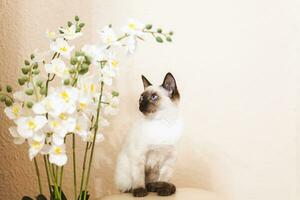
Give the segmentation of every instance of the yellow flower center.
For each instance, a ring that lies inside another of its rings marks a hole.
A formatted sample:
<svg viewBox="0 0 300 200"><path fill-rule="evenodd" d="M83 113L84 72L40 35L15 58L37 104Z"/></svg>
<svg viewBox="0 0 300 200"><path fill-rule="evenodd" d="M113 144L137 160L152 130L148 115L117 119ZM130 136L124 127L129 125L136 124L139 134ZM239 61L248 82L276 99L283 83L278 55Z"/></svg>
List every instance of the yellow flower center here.
<svg viewBox="0 0 300 200"><path fill-rule="evenodd" d="M12 109L13 114L16 116L17 116L20 110L21 109L17 106L13 106Z"/></svg>
<svg viewBox="0 0 300 200"><path fill-rule="evenodd" d="M112 60L111 63L112 67L115 68L117 67L118 63L118 61L116 60Z"/></svg>
<svg viewBox="0 0 300 200"><path fill-rule="evenodd" d="M80 109L84 109L87 105L86 103L80 102L79 105Z"/></svg>
<svg viewBox="0 0 300 200"><path fill-rule="evenodd" d="M41 143L37 141L33 141L31 145L34 149L39 149L41 147Z"/></svg>
<svg viewBox="0 0 300 200"><path fill-rule="evenodd" d="M75 128L77 132L78 130L78 132L81 131L81 127L78 123Z"/></svg>
<svg viewBox="0 0 300 200"><path fill-rule="evenodd" d="M51 125L52 127L56 127L60 124L58 122L54 120L54 121L51 122Z"/></svg>
<svg viewBox="0 0 300 200"><path fill-rule="evenodd" d="M59 117L61 120L65 120L69 118L68 117L65 113L61 113L59 116Z"/></svg>
<svg viewBox="0 0 300 200"><path fill-rule="evenodd" d="M70 100L69 94L65 91L64 91L60 93L60 95L66 103L67 102Z"/></svg>
<svg viewBox="0 0 300 200"><path fill-rule="evenodd" d="M90 88L91 92L94 92L95 90L95 85L93 84L91 84Z"/></svg>
<svg viewBox="0 0 300 200"><path fill-rule="evenodd" d="M58 49L62 52L67 52L68 51L67 47L62 47Z"/></svg>
<svg viewBox="0 0 300 200"><path fill-rule="evenodd" d="M62 149L59 147L55 147L54 149L54 153L57 154L61 154L62 153Z"/></svg>
<svg viewBox="0 0 300 200"><path fill-rule="evenodd" d="M30 129L34 130L37 126L35 122L33 120L29 120L27 123L27 125Z"/></svg>
<svg viewBox="0 0 300 200"><path fill-rule="evenodd" d="M136 25L133 23L129 23L128 26L130 29L135 30L136 30Z"/></svg>

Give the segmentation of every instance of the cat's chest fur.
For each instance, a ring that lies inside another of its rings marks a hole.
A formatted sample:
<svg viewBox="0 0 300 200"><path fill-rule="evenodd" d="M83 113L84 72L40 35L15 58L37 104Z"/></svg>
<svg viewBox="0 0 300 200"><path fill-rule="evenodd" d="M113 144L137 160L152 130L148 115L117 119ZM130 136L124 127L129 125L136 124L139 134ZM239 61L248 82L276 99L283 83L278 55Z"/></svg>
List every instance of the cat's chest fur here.
<svg viewBox="0 0 300 200"><path fill-rule="evenodd" d="M138 146L143 146L148 148L155 147L162 145L176 145L180 138L182 130L182 122L180 118L175 118L171 119L155 119L151 120L147 119L143 119L138 123L135 126L131 135L131 139L133 140L135 144L133 145Z"/></svg>

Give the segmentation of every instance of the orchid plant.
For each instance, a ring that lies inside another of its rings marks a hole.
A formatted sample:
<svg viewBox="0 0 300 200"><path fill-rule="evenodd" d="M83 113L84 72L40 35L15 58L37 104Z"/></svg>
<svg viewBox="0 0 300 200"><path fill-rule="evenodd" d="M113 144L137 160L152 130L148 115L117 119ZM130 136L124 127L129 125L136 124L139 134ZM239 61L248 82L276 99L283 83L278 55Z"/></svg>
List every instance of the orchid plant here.
<svg viewBox="0 0 300 200"><path fill-rule="evenodd" d="M109 125L108 116L118 113L119 93L112 89L113 81L119 70L119 62L117 58L116 49L123 48L130 54L134 53L139 40L144 41L146 35L152 36L158 43L171 42L173 32L164 32L159 28L154 30L150 24L146 25L135 20L129 20L120 35L116 34L110 25L105 26L100 32L101 44L93 45L84 45L81 49L76 49L72 42L83 34L82 30L85 24L80 21L79 17L75 16L74 20L67 22L66 27L61 27L56 31L47 31L47 37L50 43L50 50L42 53L35 51L29 58L24 61L24 65L21 69L22 75L17 81L21 88L15 92L9 84L4 88L0 87L0 99L6 107L4 111L8 118L16 124L8 129L15 144L27 143L29 147L29 158L34 161L39 189L39 194L35 199L47 199L42 187L40 172L40 167L37 161L39 157L43 159L50 196L54 200L65 200L67 196L62 192L64 165L70 160L67 155L66 142L67 138L71 138L72 146L72 153L74 196L74 200L85 200L89 198L88 188L93 157L96 143L103 141L104 137L102 133L105 127ZM82 167L80 186L76 181L77 172L76 167L76 141L79 137L85 144L85 149ZM57 84L53 84L54 79L58 79ZM29 196L22 199L31 199ZM40 68L45 74L40 72Z"/></svg>

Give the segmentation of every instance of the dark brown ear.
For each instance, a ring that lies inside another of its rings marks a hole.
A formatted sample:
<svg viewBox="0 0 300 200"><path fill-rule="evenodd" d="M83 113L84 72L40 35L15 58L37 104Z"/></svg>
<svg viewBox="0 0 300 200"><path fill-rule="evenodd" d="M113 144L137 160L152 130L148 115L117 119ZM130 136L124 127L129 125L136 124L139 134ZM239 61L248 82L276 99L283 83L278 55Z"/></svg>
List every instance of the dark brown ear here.
<svg viewBox="0 0 300 200"><path fill-rule="evenodd" d="M152 85L145 77L145 76L142 75L142 78L144 89Z"/></svg>
<svg viewBox="0 0 300 200"><path fill-rule="evenodd" d="M169 72L170 73L167 73L165 77L162 85L161 86L169 92L169 97L173 100L178 100L180 99L180 95L177 88L176 81L173 75Z"/></svg>

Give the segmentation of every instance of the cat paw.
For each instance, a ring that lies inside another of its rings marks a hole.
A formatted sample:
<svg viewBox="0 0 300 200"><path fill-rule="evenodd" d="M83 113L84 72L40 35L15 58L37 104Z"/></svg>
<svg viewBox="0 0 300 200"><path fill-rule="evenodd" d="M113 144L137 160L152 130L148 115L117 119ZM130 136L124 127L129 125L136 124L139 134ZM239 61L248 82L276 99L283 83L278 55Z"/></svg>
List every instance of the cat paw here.
<svg viewBox="0 0 300 200"><path fill-rule="evenodd" d="M157 192L158 196L169 196L175 193L176 192L176 188L175 185L174 185L170 183L167 183L169 184L164 187L160 188L157 189Z"/></svg>
<svg viewBox="0 0 300 200"><path fill-rule="evenodd" d="M143 197L147 195L148 193L146 189L142 187L138 187L140 188L133 189L132 193L134 197Z"/></svg>
<svg viewBox="0 0 300 200"><path fill-rule="evenodd" d="M157 190L157 186L155 185L158 185L154 182L155 183L148 183L146 184L146 188L148 192L156 192Z"/></svg>

